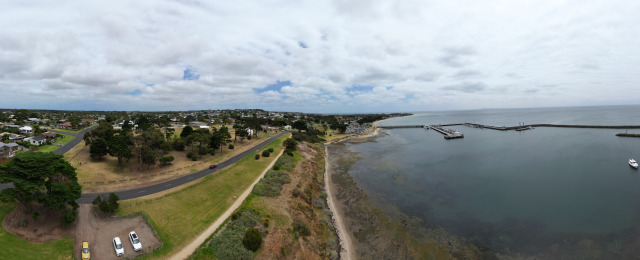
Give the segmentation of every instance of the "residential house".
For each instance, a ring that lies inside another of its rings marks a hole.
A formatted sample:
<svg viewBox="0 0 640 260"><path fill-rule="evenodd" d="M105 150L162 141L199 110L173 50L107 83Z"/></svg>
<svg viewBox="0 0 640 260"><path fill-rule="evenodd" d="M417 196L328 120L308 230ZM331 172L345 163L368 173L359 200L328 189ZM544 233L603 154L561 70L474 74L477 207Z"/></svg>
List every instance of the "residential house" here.
<svg viewBox="0 0 640 260"><path fill-rule="evenodd" d="M33 131L33 128L29 126L24 126L19 128L19 133L24 134L30 135Z"/></svg>
<svg viewBox="0 0 640 260"><path fill-rule="evenodd" d="M43 137L46 141L46 142L50 142L54 140L56 138L56 134L52 132L44 132L46 133L41 133L39 136Z"/></svg>
<svg viewBox="0 0 640 260"><path fill-rule="evenodd" d="M14 143L10 143L6 144L4 143L0 143L0 158L4 160L9 158L14 157L17 151L20 150L20 146L18 144Z"/></svg>
<svg viewBox="0 0 640 260"><path fill-rule="evenodd" d="M72 129L73 127L71 123L69 122L63 122L65 123L58 124L57 127L58 128L68 129Z"/></svg>
<svg viewBox="0 0 640 260"><path fill-rule="evenodd" d="M21 141L23 141L25 137L21 135L11 134L11 136L9 138L9 142L11 143L15 143Z"/></svg>
<svg viewBox="0 0 640 260"><path fill-rule="evenodd" d="M189 123L192 127L204 126L207 124L204 122L197 121L193 121Z"/></svg>
<svg viewBox="0 0 640 260"><path fill-rule="evenodd" d="M24 141L27 141L33 145L43 145L46 141L46 139L40 136L35 136L37 137L29 137L24 139Z"/></svg>
<svg viewBox="0 0 640 260"><path fill-rule="evenodd" d="M95 121L95 119L82 119L81 122L82 125L90 125L94 123Z"/></svg>

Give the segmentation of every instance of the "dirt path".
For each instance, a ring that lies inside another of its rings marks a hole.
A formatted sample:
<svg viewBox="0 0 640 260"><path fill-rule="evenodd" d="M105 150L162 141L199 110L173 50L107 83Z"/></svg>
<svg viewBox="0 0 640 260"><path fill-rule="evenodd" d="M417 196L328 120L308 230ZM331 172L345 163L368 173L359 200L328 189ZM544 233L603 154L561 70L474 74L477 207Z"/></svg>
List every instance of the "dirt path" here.
<svg viewBox="0 0 640 260"><path fill-rule="evenodd" d="M173 255L170 259L174 260L179 260L186 259L210 236L223 224L225 220L229 218L234 211L242 205L244 201L250 194L254 187L264 176L269 169L271 169L280 156L284 153L284 148L254 181L236 200L236 201L201 234L177 253Z"/></svg>
<svg viewBox="0 0 640 260"><path fill-rule="evenodd" d="M343 213L339 211L335 204L335 196L332 190L333 186L333 182L331 180L331 174L328 173L330 166L328 156L328 149L325 143L325 170L324 175L326 192L328 196L327 199L328 205L331 211L333 212L332 217L335 224L336 229L339 239L341 249L340 254L340 258L348 260L352 259L356 259L355 254L355 250L353 246L352 238L348 232L343 219Z"/></svg>

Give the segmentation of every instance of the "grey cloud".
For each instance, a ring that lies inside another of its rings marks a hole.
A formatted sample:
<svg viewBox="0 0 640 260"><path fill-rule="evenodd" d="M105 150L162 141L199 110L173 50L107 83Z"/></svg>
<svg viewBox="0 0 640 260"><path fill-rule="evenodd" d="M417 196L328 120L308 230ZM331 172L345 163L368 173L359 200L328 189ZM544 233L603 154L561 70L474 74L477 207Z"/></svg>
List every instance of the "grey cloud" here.
<svg viewBox="0 0 640 260"><path fill-rule="evenodd" d="M461 70L459 71L453 75L452 76L453 78L458 79L466 79L481 76L482 74L482 72L475 70Z"/></svg>
<svg viewBox="0 0 640 260"><path fill-rule="evenodd" d="M466 83L462 83L454 85L447 86L442 88L442 90L451 91L455 91L467 93L476 93L485 90L487 87L485 83L479 82L470 83L464 82Z"/></svg>
<svg viewBox="0 0 640 260"><path fill-rule="evenodd" d="M454 68L460 68L466 66L468 63L467 57L475 55L476 51L471 47L453 47L451 48L447 48L442 51L443 53L438 60L439 63L446 66Z"/></svg>

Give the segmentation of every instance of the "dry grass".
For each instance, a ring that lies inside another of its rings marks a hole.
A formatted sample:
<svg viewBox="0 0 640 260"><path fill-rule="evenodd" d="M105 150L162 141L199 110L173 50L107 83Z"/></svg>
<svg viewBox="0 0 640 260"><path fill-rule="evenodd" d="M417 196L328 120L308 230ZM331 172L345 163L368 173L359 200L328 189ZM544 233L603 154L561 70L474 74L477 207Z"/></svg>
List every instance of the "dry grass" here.
<svg viewBox="0 0 640 260"><path fill-rule="evenodd" d="M149 258L163 258L178 250L194 238L218 218L234 201L233 195L242 193L269 164L275 157L261 158L257 160L253 159L256 153L252 153L241 160L234 165L222 171L218 174L207 176L199 182L174 193L152 199L138 199L122 202L120 215L140 211L144 211L149 217L162 239L164 247L153 253ZM272 142L263 149L273 148L276 155L283 148L282 143L289 135L285 135Z"/></svg>
<svg viewBox="0 0 640 260"><path fill-rule="evenodd" d="M150 169L144 164L140 166L133 158L121 168L117 163L117 158L109 156L105 156L102 160L91 160L89 152L89 148L82 142L64 155L73 166L77 168L79 182L83 187L83 192L101 192L117 190L124 190L166 181L207 168L211 164L217 164L250 148L270 137L266 135L259 135L260 139L245 140L242 142L235 142L235 149L230 150L224 147L222 154L218 149L214 156L208 155L204 155L197 161L193 161L186 157L186 153L191 150L189 146L183 152L177 151L173 151L168 154L174 156L175 159L172 165L162 167L157 164Z"/></svg>

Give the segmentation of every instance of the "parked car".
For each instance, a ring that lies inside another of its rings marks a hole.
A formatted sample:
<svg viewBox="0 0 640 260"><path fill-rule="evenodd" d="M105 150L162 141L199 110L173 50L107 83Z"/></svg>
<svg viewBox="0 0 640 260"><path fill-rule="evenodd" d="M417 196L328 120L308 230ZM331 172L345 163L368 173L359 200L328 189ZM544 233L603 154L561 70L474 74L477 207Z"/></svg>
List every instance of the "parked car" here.
<svg viewBox="0 0 640 260"><path fill-rule="evenodd" d="M217 167L217 165L213 164L214 165L210 165L209 168L212 169Z"/></svg>
<svg viewBox="0 0 640 260"><path fill-rule="evenodd" d="M90 258L90 253L89 246L88 242L84 241L86 242L82 242L82 249L81 253L82 257L83 260L89 260Z"/></svg>
<svg viewBox="0 0 640 260"><path fill-rule="evenodd" d="M119 237L115 237L113 240L113 244L116 254L116 256L120 256L124 255L124 250L123 246Z"/></svg>
<svg viewBox="0 0 640 260"><path fill-rule="evenodd" d="M142 248L141 243L139 239L139 238L135 232L136 231L131 231L129 234L129 238L132 245L134 249L134 251L140 251Z"/></svg>

